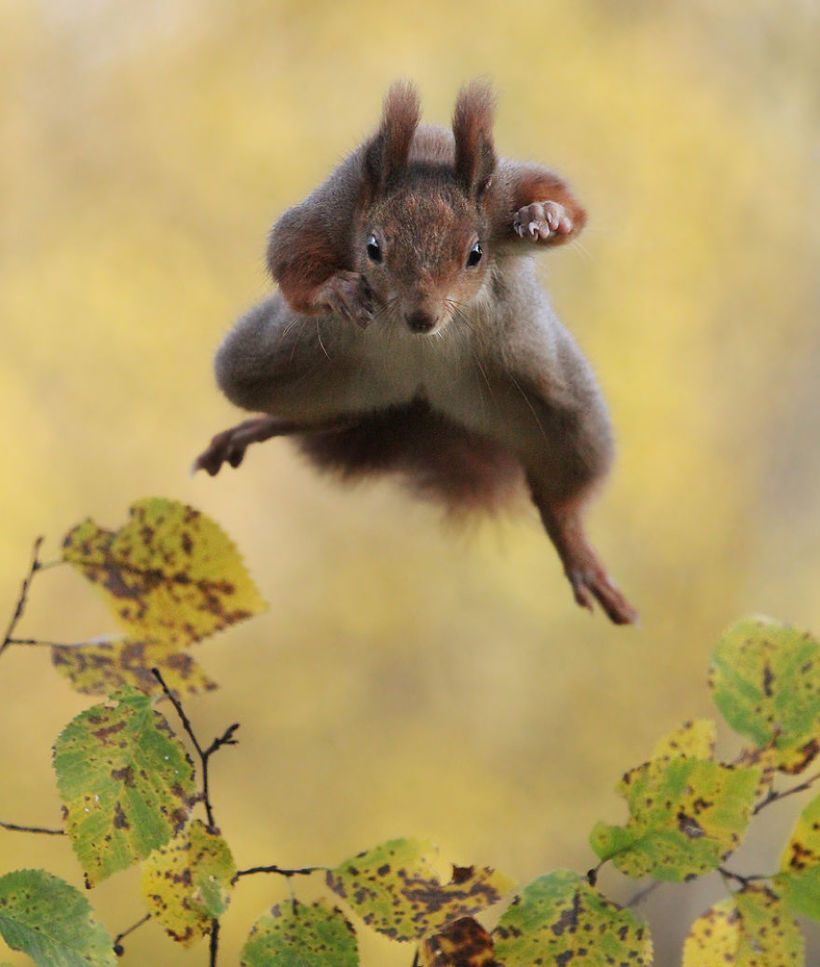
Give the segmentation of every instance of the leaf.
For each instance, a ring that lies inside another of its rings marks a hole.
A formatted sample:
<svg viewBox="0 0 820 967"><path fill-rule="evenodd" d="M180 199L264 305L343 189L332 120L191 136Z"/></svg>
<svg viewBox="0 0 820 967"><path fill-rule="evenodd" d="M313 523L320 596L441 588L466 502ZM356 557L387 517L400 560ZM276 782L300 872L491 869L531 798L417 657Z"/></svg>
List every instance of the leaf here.
<svg viewBox="0 0 820 967"><path fill-rule="evenodd" d="M614 964L624 967L647 967L652 964L653 949L648 927L638 922L630 911L618 907L589 885L585 879L568 870L557 870L531 883L503 914L493 932L496 957L506 967L532 967L550 964L584 967L607 967Z"/></svg>
<svg viewBox="0 0 820 967"><path fill-rule="evenodd" d="M760 747L772 745L780 752L778 766L782 771L797 773L806 768L820 750L820 643L807 633L765 618L747 618L735 624L724 633L714 651L710 668L710 684L715 702L729 724L738 732L750 738Z"/></svg>
<svg viewBox="0 0 820 967"><path fill-rule="evenodd" d="M327 873L327 885L344 899L368 925L394 939L402 941L413 940L435 933L450 922L475 913L495 903L514 886L511 880L488 868L454 867L450 883L442 884L429 865L428 858L434 851L432 844L410 839L397 839L360 854Z"/></svg>
<svg viewBox="0 0 820 967"><path fill-rule="evenodd" d="M229 848L224 839L197 820L188 825L166 845L154 851L144 863L142 873L142 893L151 914L178 943L188 946L210 933L212 920L221 916L228 906L236 866Z"/></svg>
<svg viewBox="0 0 820 967"><path fill-rule="evenodd" d="M159 694L163 690L150 669L158 668L170 690L180 695L191 695L217 688L216 684L206 676L198 664L188 653L179 651L176 645L127 640L123 641L103 641L81 646L52 646L52 663L65 676L76 690L85 694L109 694L125 686L135 687L146 693Z"/></svg>
<svg viewBox="0 0 820 967"><path fill-rule="evenodd" d="M805 808L798 819L781 859L780 872L775 878L775 885L793 911L820 921L820 796L816 796Z"/></svg>
<svg viewBox="0 0 820 967"><path fill-rule="evenodd" d="M696 758L681 757L649 761L627 773L615 789L626 798L630 809L630 818L626 826L608 826L599 822L593 829L589 842L601 860L612 859L616 867L628 876L639 878L649 875L662 880L680 881L716 869L723 857L737 847L750 820L759 774L758 769L745 769Z"/></svg>
<svg viewBox="0 0 820 967"><path fill-rule="evenodd" d="M800 967L804 964L803 939L798 927L777 895L762 886L747 886L743 891L716 904L694 923L683 947L683 967Z"/></svg>
<svg viewBox="0 0 820 967"><path fill-rule="evenodd" d="M652 754L651 759L671 758L685 756L707 759L713 758L716 741L716 726L713 720L699 719L687 722L681 727L675 730L658 742Z"/></svg>
<svg viewBox="0 0 820 967"><path fill-rule="evenodd" d="M274 906L270 913L258 918L241 953L241 967L356 967L359 959L354 929L338 909L330 907L321 900L307 907L294 899L291 903Z"/></svg>
<svg viewBox="0 0 820 967"><path fill-rule="evenodd" d="M66 829L90 886L146 856L166 843L183 824L195 797L193 764L163 716L152 708L151 698L133 690L124 690L111 698L117 705L99 704L79 714L58 737L53 753L59 791L66 809Z"/></svg>
<svg viewBox="0 0 820 967"><path fill-rule="evenodd" d="M492 937L475 919L467 917L460 919L449 925L440 933L424 940L421 945L419 954L422 967L499 967L494 955L494 945Z"/></svg>
<svg viewBox="0 0 820 967"><path fill-rule="evenodd" d="M131 505L129 521L118 531L105 530L89 519L73 528L63 541L63 557L99 588L129 636L137 641L164 642L182 647L264 610L266 606L248 574L233 543L212 520L187 505L160 498L148 498Z"/></svg>
<svg viewBox="0 0 820 967"><path fill-rule="evenodd" d="M114 967L117 961L113 949L113 939L105 927L94 920L91 907L87 900L77 889L60 879L42 870L21 870L0 877L0 933L10 949L25 952L39 967Z"/></svg>

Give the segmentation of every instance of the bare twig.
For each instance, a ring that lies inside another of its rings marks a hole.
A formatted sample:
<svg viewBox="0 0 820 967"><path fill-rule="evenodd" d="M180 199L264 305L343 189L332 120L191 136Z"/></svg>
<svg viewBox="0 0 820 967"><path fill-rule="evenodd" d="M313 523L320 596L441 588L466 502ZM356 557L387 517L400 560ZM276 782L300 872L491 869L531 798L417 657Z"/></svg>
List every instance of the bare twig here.
<svg viewBox="0 0 820 967"><path fill-rule="evenodd" d="M222 736L215 739L207 749L203 749L196 736L189 720L181 704L175 694L169 689L160 672L157 668L151 668L152 673L161 686L165 695L172 703L182 723L184 729L193 744L201 763L202 783L202 799L205 808L209 829L216 829L212 805L210 801L209 778L209 760L211 755L223 746L237 744L234 734L239 727L239 723L235 723L228 727Z"/></svg>
<svg viewBox="0 0 820 967"><path fill-rule="evenodd" d="M632 898L626 903L626 907L631 908L640 904L646 899L657 889L662 885L660 880L655 880L634 894Z"/></svg>
<svg viewBox="0 0 820 967"><path fill-rule="evenodd" d="M724 879L728 879L736 882L740 884L743 890L752 882L768 879L771 878L764 874L758 874L745 876L731 871L724 867L718 867L717 871Z"/></svg>
<svg viewBox="0 0 820 967"><path fill-rule="evenodd" d="M62 829L47 828L19 825L0 821L0 826L6 830L48 835L65 835L65 831Z"/></svg>
<svg viewBox="0 0 820 967"><path fill-rule="evenodd" d="M153 916L149 913L133 924L114 938L113 945L114 952L118 956L122 956L124 949L121 942L124 938L149 921Z"/></svg>
<svg viewBox="0 0 820 967"><path fill-rule="evenodd" d="M319 866L298 868L296 869L287 869L274 865L268 866L258 866L238 871L234 876L233 880L234 884L241 877L262 873L276 874L288 878L304 875L309 875L315 872L325 872L330 868Z"/></svg>
<svg viewBox="0 0 820 967"><path fill-rule="evenodd" d="M30 568L22 583L20 594L17 601L16 606L5 633L0 649L0 656L9 645L13 643L14 631L24 613L31 582L34 575L41 567L38 557L44 538L41 536L36 539L33 546Z"/></svg>
<svg viewBox="0 0 820 967"><path fill-rule="evenodd" d="M217 963L218 945L219 940L220 922L216 917L211 922L210 940L209 949L209 967L216 967Z"/></svg>
<svg viewBox="0 0 820 967"><path fill-rule="evenodd" d="M809 789L815 781L820 780L820 772L819 772L795 786L780 792L770 789L766 797L755 806L753 811L753 815L757 815L762 809L772 804L790 796Z"/></svg>

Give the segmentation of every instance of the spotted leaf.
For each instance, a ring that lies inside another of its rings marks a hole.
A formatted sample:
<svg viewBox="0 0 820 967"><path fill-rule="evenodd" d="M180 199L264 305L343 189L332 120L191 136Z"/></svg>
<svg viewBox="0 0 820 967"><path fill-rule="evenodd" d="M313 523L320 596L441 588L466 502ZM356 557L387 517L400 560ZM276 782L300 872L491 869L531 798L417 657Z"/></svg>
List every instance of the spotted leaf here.
<svg viewBox="0 0 820 967"><path fill-rule="evenodd" d="M113 697L112 704L99 704L79 714L58 737L54 750L54 763L60 795L65 807L67 832L90 885L148 856L153 850L165 844L183 824L195 797L193 764L163 716L152 708L150 697L133 690L124 690Z"/></svg>
<svg viewBox="0 0 820 967"><path fill-rule="evenodd" d="M746 618L728 629L721 638L714 651L710 668L710 684L715 702L727 721L737 732L751 738L759 748L771 745L780 752L778 766L782 771L800 773L814 758L820 749L820 643L809 634L765 618Z"/></svg>
<svg viewBox="0 0 820 967"><path fill-rule="evenodd" d="M165 845L154 851L142 866L142 895L151 914L178 943L188 946L210 933L212 920L221 916L227 908L236 868L230 849L222 837L208 830L204 824L197 820L189 824Z"/></svg>
<svg viewBox="0 0 820 967"><path fill-rule="evenodd" d="M474 919L469 917L460 919L449 925L439 933L423 941L420 948L419 956L422 967L499 967L494 955L494 944L492 936Z"/></svg>
<svg viewBox="0 0 820 967"><path fill-rule="evenodd" d="M95 922L89 901L74 887L42 870L21 870L0 877L0 933L10 949L24 952L40 967L113 967L116 963L112 937L103 925Z"/></svg>
<svg viewBox="0 0 820 967"><path fill-rule="evenodd" d="M781 859L780 872L775 879L775 885L793 911L820 921L820 795L807 805L798 819Z"/></svg>
<svg viewBox="0 0 820 967"><path fill-rule="evenodd" d="M662 880L680 881L718 868L722 858L737 847L751 818L759 770L728 766L708 760L689 757L677 757L650 761L626 773L616 789L627 801L631 816L626 826L608 826L598 822L590 837L591 846L602 860L610 860L626 875L638 878L649 875Z"/></svg>
<svg viewBox="0 0 820 967"><path fill-rule="evenodd" d="M801 967L804 963L803 939L798 927L778 896L764 887L750 886L732 897L717 903L694 923L683 947L683 967Z"/></svg>
<svg viewBox="0 0 820 967"><path fill-rule="evenodd" d="M241 953L240 967L356 967L359 959L354 929L340 911L320 901L308 906L294 901L272 907L272 911L257 920Z"/></svg>
<svg viewBox="0 0 820 967"><path fill-rule="evenodd" d="M152 672L153 667L159 669L168 688L179 695L192 695L217 688L216 683L209 679L188 652L179 651L176 645L125 640L108 640L77 646L52 646L52 663L71 683L76 690L85 694L106 695L126 686L132 686L146 693L160 694L162 688Z"/></svg>
<svg viewBox="0 0 820 967"><path fill-rule="evenodd" d="M686 756L704 759L712 759L716 741L716 726L713 720L700 719L689 721L660 740L653 751L651 759L659 759Z"/></svg>
<svg viewBox="0 0 820 967"><path fill-rule="evenodd" d="M557 870L531 883L503 914L493 932L496 958L505 967L535 967L548 964L599 967L616 964L625 967L648 967L652 964L653 950L648 927L638 922L632 913L609 901L583 878L568 870Z"/></svg>
<svg viewBox="0 0 820 967"><path fill-rule="evenodd" d="M100 589L124 630L134 641L161 642L182 647L262 611L266 606L249 576L233 543L212 520L187 505L159 498L148 498L131 505L129 521L117 531L105 530L89 519L74 527L64 539L62 556Z"/></svg>
<svg viewBox="0 0 820 967"><path fill-rule="evenodd" d="M445 925L463 917L472 915L496 902L513 887L512 881L489 868L454 867L451 881L443 884L431 868L430 859L435 852L431 844L408 839L399 839L362 853L327 873L327 884L340 896L374 929L397 940L415 940L440 931Z"/></svg>

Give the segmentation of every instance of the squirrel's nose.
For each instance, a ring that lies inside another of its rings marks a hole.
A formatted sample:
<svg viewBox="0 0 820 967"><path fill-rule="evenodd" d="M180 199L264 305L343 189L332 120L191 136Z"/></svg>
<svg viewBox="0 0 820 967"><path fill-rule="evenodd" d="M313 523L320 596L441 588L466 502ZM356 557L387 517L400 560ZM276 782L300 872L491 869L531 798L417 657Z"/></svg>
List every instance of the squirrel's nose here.
<svg viewBox="0 0 820 967"><path fill-rule="evenodd" d="M413 332L422 333L430 332L436 326L436 320L434 316L422 310L417 310L407 315L406 320L409 327Z"/></svg>

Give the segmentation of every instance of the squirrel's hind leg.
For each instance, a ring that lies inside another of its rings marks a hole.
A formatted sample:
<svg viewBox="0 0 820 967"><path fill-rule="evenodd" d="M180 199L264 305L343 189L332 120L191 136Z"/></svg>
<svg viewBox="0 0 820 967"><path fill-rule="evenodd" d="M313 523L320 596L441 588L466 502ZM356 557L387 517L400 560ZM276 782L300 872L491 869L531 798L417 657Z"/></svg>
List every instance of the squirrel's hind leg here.
<svg viewBox="0 0 820 967"><path fill-rule="evenodd" d="M610 577L605 567L586 538L582 517L582 502L578 499L567 501L551 500L537 489L530 480L532 498L538 509L544 526L558 553L578 604L592 612L595 600L614 624L630 624L638 622L638 614L619 590Z"/></svg>

